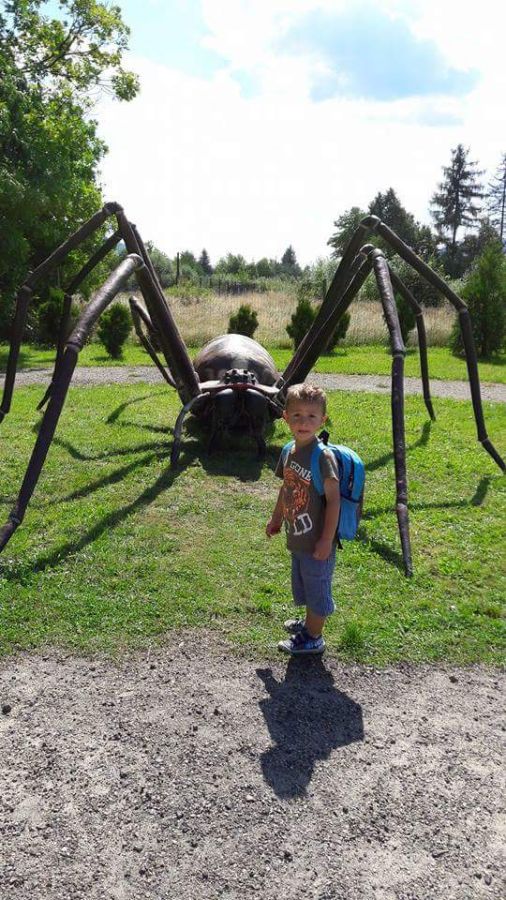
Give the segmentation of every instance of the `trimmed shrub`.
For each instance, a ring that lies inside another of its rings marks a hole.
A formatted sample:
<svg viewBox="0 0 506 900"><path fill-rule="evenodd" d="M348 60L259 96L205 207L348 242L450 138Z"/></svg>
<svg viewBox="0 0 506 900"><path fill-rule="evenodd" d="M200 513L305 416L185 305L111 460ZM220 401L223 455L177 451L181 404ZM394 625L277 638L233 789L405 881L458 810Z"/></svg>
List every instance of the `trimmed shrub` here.
<svg viewBox="0 0 506 900"><path fill-rule="evenodd" d="M351 319L351 315L349 312L345 312L342 316L335 330L326 347L326 351L331 351L342 341L344 341Z"/></svg>
<svg viewBox="0 0 506 900"><path fill-rule="evenodd" d="M298 347L313 323L318 312L319 304L315 306L316 292L320 291L320 297L324 292L322 288L322 283L318 284L310 279L302 279L297 286L298 303L295 312L291 318L291 322L286 329L293 342L294 349ZM330 351L334 349L340 341L344 340L351 320L351 315L347 311L342 317L334 333L328 340L325 350Z"/></svg>
<svg viewBox="0 0 506 900"><path fill-rule="evenodd" d="M499 242L495 241L490 243L479 257L462 290L462 297L468 305L476 348L478 357L487 358L501 350L504 345L506 336L506 260ZM464 351L459 324L457 315L451 335L449 345L454 354L462 355Z"/></svg>
<svg viewBox="0 0 506 900"><path fill-rule="evenodd" d="M122 357L123 346L129 335L131 330L131 325L130 314L127 308L120 303L114 303L103 314L100 320L98 328L98 337L110 356L114 359L118 359Z"/></svg>
<svg viewBox="0 0 506 900"><path fill-rule="evenodd" d="M294 349L297 349L313 323L316 316L316 311L308 298L303 296L299 300L295 311L292 315L290 324L286 325L286 330L293 343Z"/></svg>
<svg viewBox="0 0 506 900"><path fill-rule="evenodd" d="M245 336L252 337L258 326L258 319L256 311L251 308L248 304L241 305L236 313L230 317L229 322L228 333L240 334Z"/></svg>

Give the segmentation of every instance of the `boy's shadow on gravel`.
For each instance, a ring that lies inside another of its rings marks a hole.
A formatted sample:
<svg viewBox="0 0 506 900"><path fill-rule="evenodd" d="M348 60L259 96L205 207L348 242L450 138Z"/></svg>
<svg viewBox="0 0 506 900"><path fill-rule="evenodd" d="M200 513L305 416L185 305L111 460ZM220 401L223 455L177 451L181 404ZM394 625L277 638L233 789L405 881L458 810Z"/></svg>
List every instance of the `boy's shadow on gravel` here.
<svg viewBox="0 0 506 900"><path fill-rule="evenodd" d="M278 682L270 669L257 669L257 674L262 680L270 696L259 703L274 745L262 754L261 763L264 779L272 788L278 797L286 799L304 796L312 777L316 761L328 758L334 749L364 739L364 732L361 706L335 687L332 675L325 667L320 657L307 658L291 658L287 666L285 680Z"/></svg>

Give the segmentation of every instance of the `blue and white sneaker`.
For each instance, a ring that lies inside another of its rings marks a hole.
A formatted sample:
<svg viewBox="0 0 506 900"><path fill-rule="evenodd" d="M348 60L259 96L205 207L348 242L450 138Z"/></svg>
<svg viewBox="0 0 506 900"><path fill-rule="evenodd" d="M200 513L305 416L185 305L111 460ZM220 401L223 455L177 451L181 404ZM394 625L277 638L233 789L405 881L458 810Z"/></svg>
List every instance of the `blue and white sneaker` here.
<svg viewBox="0 0 506 900"><path fill-rule="evenodd" d="M325 642L322 635L316 638L311 637L304 628L295 634L289 639L281 641L277 645L279 650L290 655L318 655L323 653L325 649Z"/></svg>

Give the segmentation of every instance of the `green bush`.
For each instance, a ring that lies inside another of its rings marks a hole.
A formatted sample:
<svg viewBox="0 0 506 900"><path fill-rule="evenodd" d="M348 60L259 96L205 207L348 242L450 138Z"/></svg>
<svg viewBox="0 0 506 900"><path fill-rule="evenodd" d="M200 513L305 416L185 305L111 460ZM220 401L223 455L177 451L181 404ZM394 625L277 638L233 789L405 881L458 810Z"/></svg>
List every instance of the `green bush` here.
<svg viewBox="0 0 506 900"><path fill-rule="evenodd" d="M294 348L297 349L313 323L316 316L316 311L307 297L303 296L299 300L295 311L292 315L290 324L286 325L286 330L293 343Z"/></svg>
<svg viewBox="0 0 506 900"><path fill-rule="evenodd" d="M106 310L102 316L98 328L98 337L110 356L115 359L121 358L123 346L130 333L131 327L130 313L126 307L120 303L115 303Z"/></svg>
<svg viewBox="0 0 506 900"><path fill-rule="evenodd" d="M318 306L314 305L315 300L323 295L322 282L309 278L302 278L297 285L297 294L298 302L295 312L291 318L291 322L286 329L293 342L293 347L297 349L305 335L309 330L315 319L318 312ZM342 316L334 333L330 337L325 349L329 351L334 349L340 341L344 340L350 323L351 315L347 312Z"/></svg>
<svg viewBox="0 0 506 900"><path fill-rule="evenodd" d="M489 244L478 258L474 267L464 285L462 296L468 306L477 353L480 358L488 358L502 349L506 335L506 260L499 242L495 241ZM450 338L450 349L457 355L463 355L463 346L458 317L456 318Z"/></svg>
<svg viewBox="0 0 506 900"><path fill-rule="evenodd" d="M326 347L326 350L332 350L342 341L344 341L351 319L351 315L349 312L345 312L340 319L336 328Z"/></svg>
<svg viewBox="0 0 506 900"><path fill-rule="evenodd" d="M401 294L395 294L395 298L398 314L401 333L404 344L406 345L408 340L409 334L412 331L416 324L416 316L411 306L404 298Z"/></svg>
<svg viewBox="0 0 506 900"><path fill-rule="evenodd" d="M289 336L292 340L295 351L306 335L317 316L318 310L311 302L306 292L306 286L303 282L298 290L299 296L299 301L290 322L286 327ZM334 333L329 339L324 350L333 350L346 336L351 318L350 313L346 312L341 318Z"/></svg>
<svg viewBox="0 0 506 900"><path fill-rule="evenodd" d="M55 347L58 342L64 303L64 294L62 290L54 287L49 287L49 299L40 304L34 315L32 340L43 346ZM78 309L73 305L71 309L71 314L67 329L67 337L70 332L78 317Z"/></svg>
<svg viewBox="0 0 506 900"><path fill-rule="evenodd" d="M243 304L235 314L230 317L229 322L228 333L240 334L245 336L252 337L258 326L258 319L256 311L251 308L248 304Z"/></svg>

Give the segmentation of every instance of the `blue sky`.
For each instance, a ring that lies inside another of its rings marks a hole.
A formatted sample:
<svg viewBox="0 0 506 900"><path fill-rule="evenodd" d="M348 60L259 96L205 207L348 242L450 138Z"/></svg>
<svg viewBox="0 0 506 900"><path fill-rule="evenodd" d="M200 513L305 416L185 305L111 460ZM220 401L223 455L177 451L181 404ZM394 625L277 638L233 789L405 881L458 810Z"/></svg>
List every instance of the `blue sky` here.
<svg viewBox="0 0 506 900"><path fill-rule="evenodd" d="M309 53L326 63L327 73L313 80L310 96L317 101L339 96L386 101L392 101L405 98L435 95L464 96L476 85L479 75L477 71L461 71L450 65L434 41L421 38L412 32L405 21L394 19L375 4L358 2L338 13L316 9L300 18L278 42L281 53Z"/></svg>
<svg viewBox="0 0 506 900"><path fill-rule="evenodd" d="M375 3L356 2L337 10L314 9L299 16L281 36L274 40L274 50L287 55L307 55L325 65L325 71L313 77L310 90L311 99L318 101L340 96L388 101L409 97L437 95L464 96L475 86L479 76L478 70L456 69L450 65L434 41L417 37L404 20L392 18ZM122 0L121 5L124 19L132 30L130 44L132 51L153 61L202 78L209 78L231 63L226 54L221 54L206 46L206 40L213 37L205 19L201 0L146 0L142 5L136 0ZM256 96L259 87L254 68L241 68L239 63L231 71L246 98Z"/></svg>
<svg viewBox="0 0 506 900"><path fill-rule="evenodd" d="M130 47L132 51L155 62L177 68L187 74L209 79L220 68L226 64L226 58L204 46L203 38L210 33L204 19L200 0L145 0L141 3L137 0L119 0L122 16L131 29Z"/></svg>
<svg viewBox="0 0 506 900"><path fill-rule="evenodd" d="M138 72L141 83L140 97L126 105L103 98L96 111L101 133L110 149L101 175L106 198L120 201L146 237L171 254L184 247L199 253L204 245L214 259L228 252L239 252L248 257L279 256L292 243L303 264L328 253L327 241L336 218L350 206L366 207L377 193L393 187L406 207L421 221L430 222L429 202L454 147L461 142L490 174L506 149L506 72L503 64L506 4L483 0L477 5L465 0L309 0L117 0L132 34L125 66Z"/></svg>

